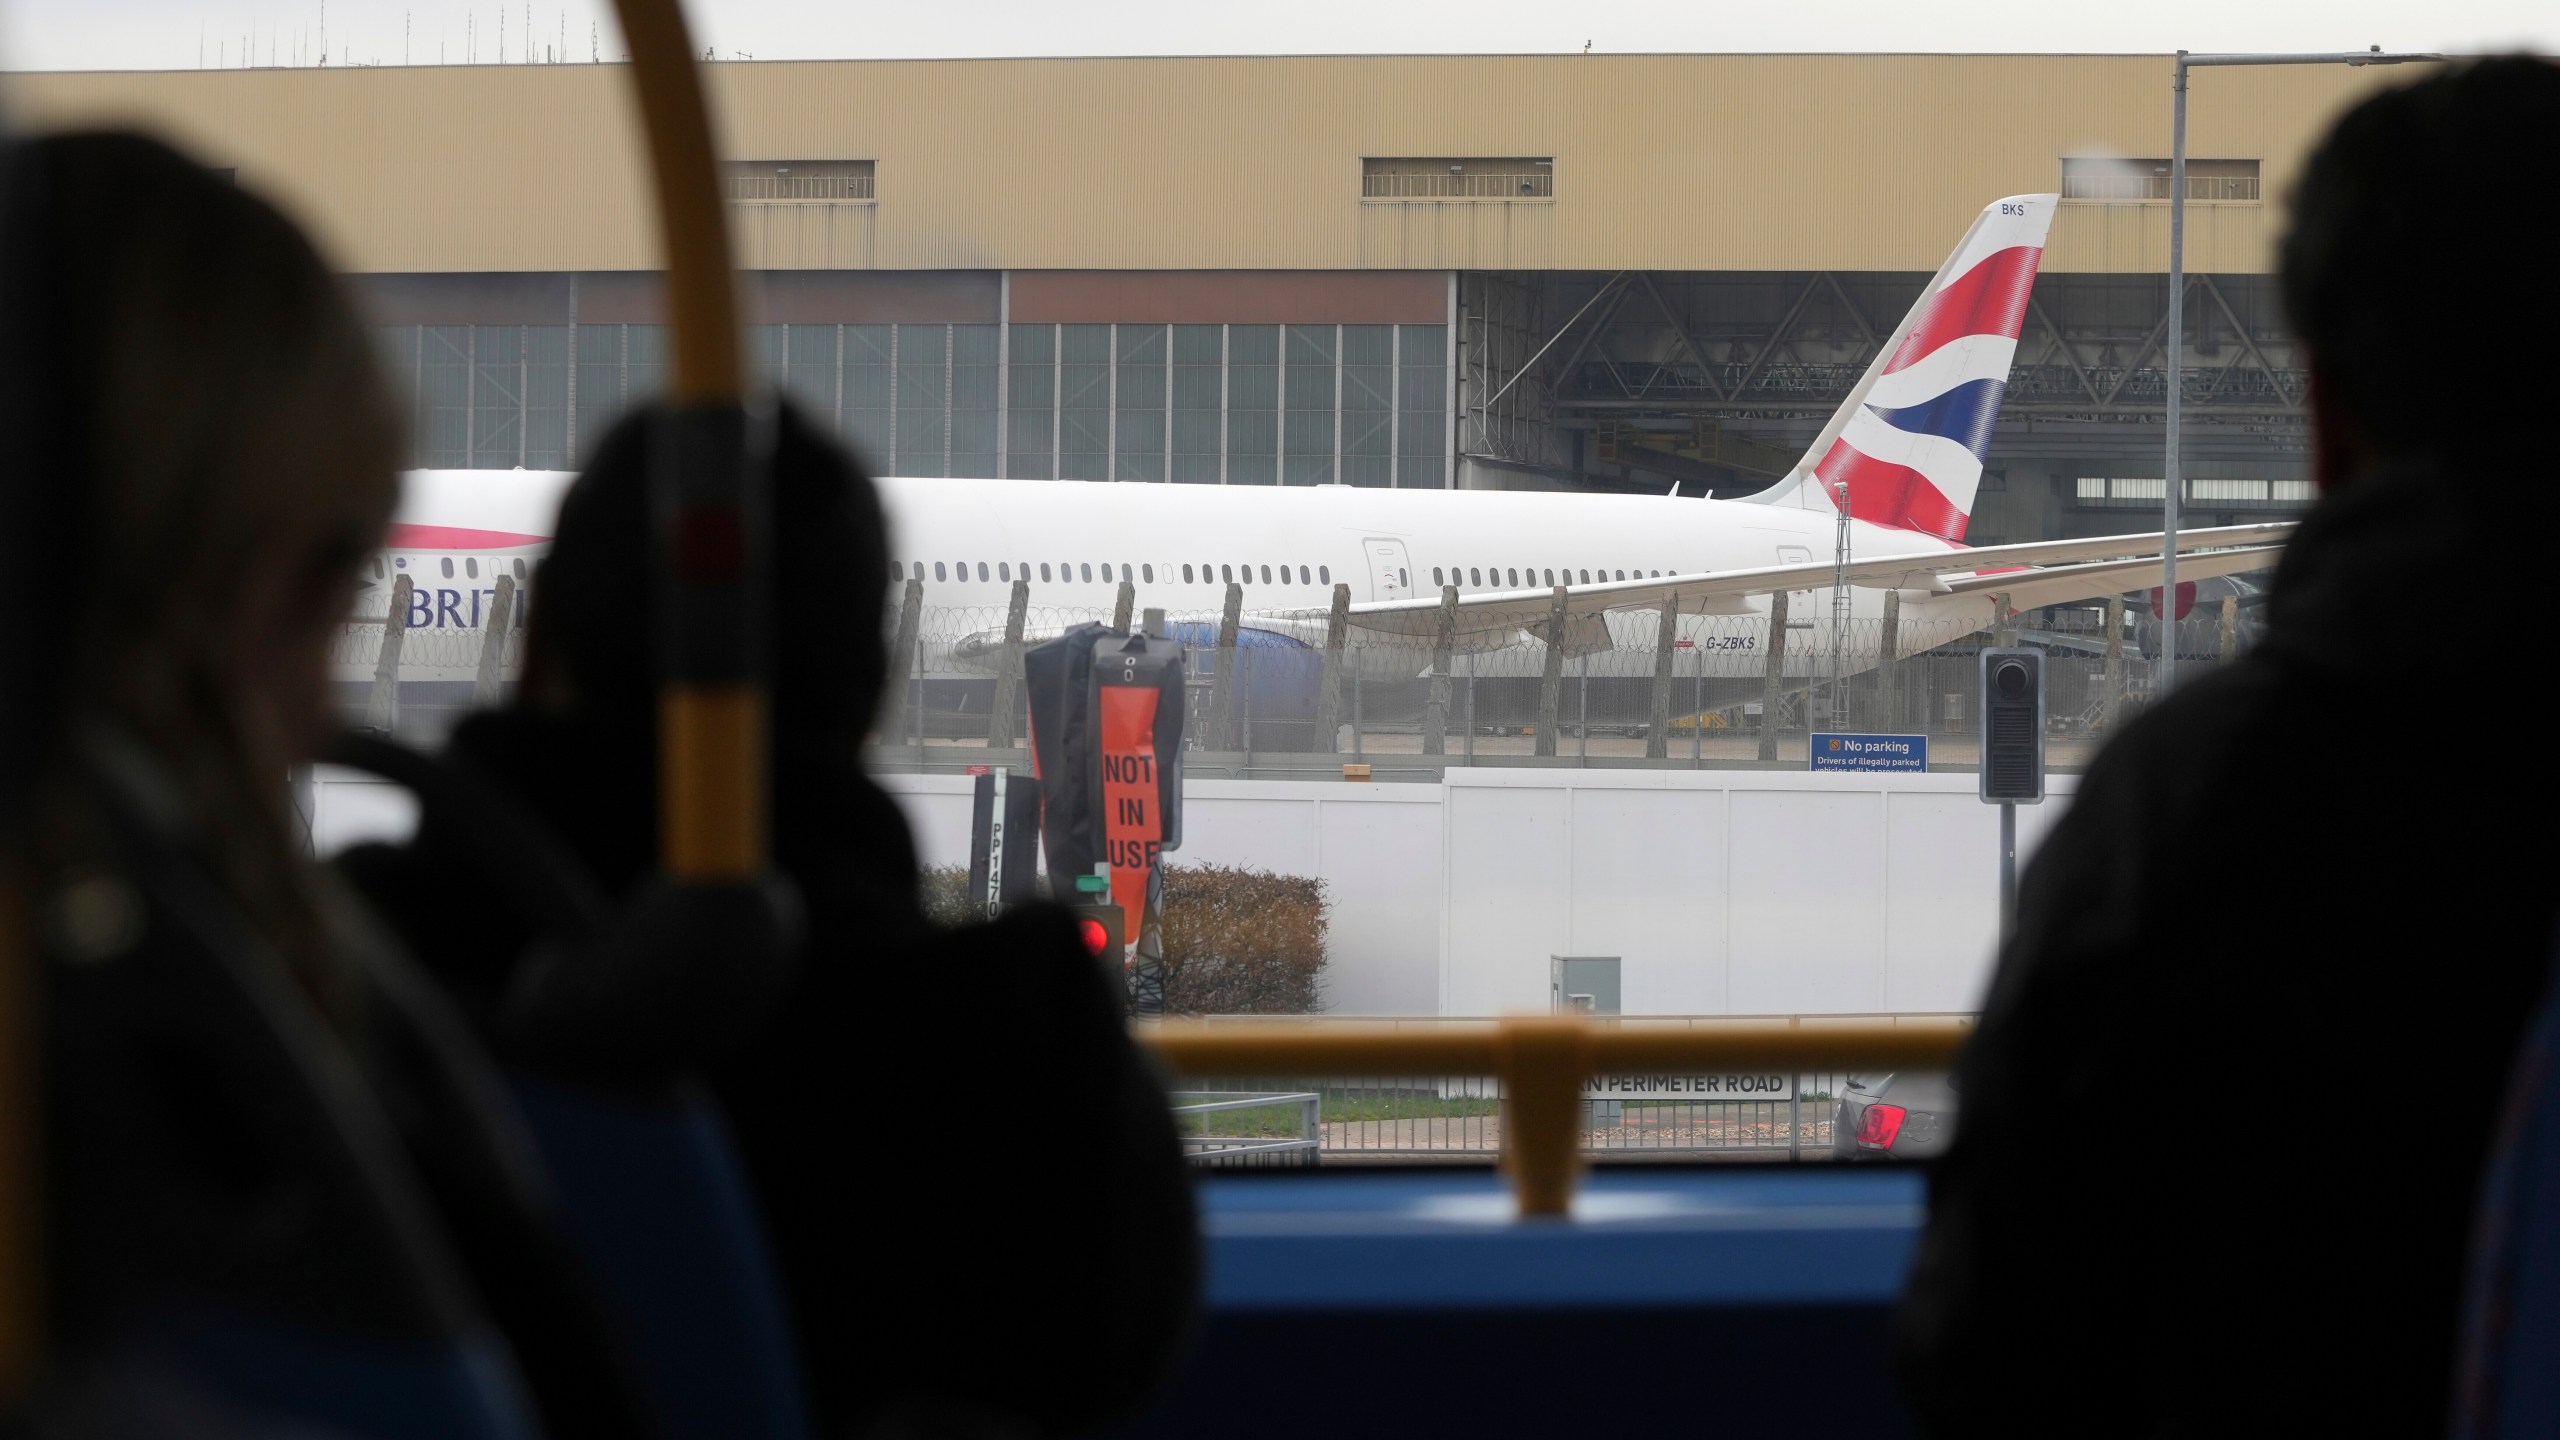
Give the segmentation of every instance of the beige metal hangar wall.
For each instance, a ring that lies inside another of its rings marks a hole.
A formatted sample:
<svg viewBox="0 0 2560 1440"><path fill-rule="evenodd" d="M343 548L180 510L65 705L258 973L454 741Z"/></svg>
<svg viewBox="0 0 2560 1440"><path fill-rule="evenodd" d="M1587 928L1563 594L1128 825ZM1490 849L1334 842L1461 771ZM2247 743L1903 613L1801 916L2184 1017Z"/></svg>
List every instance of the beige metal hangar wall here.
<svg viewBox="0 0 2560 1440"><path fill-rule="evenodd" d="M1996 194L2054 189L2063 155L2166 153L2169 65L2161 56L1570 56L1090 59L741 63L712 67L732 156L871 160L875 200L754 209L741 226L745 264L762 269L1088 269L1929 271L1971 211ZM288 204L356 272L619 271L652 267L635 127L616 67L568 65L20 75L9 81L12 101L37 126L133 121L164 129ZM2281 198L2308 141L2338 108L2389 73L2310 68L2197 75L2190 153L2263 159L2266 194ZM1554 198L1498 201L1362 200L1364 156L1552 156ZM2155 272L2165 267L2165 206L2088 206L2065 211L2045 266L2051 272ZM2197 272L2263 272L2280 204L2196 205L2188 261Z"/></svg>

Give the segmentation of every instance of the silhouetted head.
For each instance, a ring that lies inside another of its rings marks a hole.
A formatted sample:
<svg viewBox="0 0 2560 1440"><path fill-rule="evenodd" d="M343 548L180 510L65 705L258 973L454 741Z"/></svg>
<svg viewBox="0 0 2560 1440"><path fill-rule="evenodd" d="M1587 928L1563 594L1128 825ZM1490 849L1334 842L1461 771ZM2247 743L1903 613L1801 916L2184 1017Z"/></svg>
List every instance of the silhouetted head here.
<svg viewBox="0 0 2560 1440"><path fill-rule="evenodd" d="M2466 64L2367 99L2347 112L2313 155L2299 183L2281 255L2283 294L2291 324L2312 355L2323 484L2334 484L2370 461L2421 457L2546 484L2538 437L2560 388L2560 274L2552 262L2560 218L2560 67L2533 57L2503 57Z"/></svg>
<svg viewBox="0 0 2560 1440"><path fill-rule="evenodd" d="M66 710L76 726L126 741L156 769L207 864L267 935L305 968L323 963L283 772L315 749L329 723L328 664L366 557L379 548L396 498L404 426L356 311L311 243L275 208L154 139L113 133L64 135L29 142L11 202L35 208L29 258L58 297L49 334L11 337L50 356L56 437L33 481L75 489L82 510L62 615L18 617L21 624L63 623L72 636Z"/></svg>
<svg viewBox="0 0 2560 1440"><path fill-rule="evenodd" d="M829 757L850 764L874 716L887 664L880 603L888 582L885 524L877 496L848 453L784 404L776 420L771 485L769 647L776 767L787 771L808 758ZM658 548L650 523L646 452L649 409L617 423L567 495L534 591L522 704L634 739L655 734L657 680L653 560Z"/></svg>

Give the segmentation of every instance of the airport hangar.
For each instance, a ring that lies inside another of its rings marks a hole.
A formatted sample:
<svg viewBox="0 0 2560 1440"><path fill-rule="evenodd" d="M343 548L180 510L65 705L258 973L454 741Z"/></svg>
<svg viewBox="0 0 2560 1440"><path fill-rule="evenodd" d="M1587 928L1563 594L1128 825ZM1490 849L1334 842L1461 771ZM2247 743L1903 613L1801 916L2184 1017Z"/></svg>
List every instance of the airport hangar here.
<svg viewBox="0 0 2560 1440"><path fill-rule="evenodd" d="M758 366L843 429L884 472L1159 481L1751 492L1789 466L1984 203L2011 192L2063 192L1970 533L1974 543L2121 532L2154 523L2162 474L2170 62L2162 56L1560 55L745 62L710 66ZM12 77L9 99L34 126L137 122L170 134L303 218L359 285L416 419L420 467L563 467L663 373L664 340L645 172L622 68L607 63L32 74ZM2191 100L2185 415L2194 523L2280 518L2307 503L2303 373L2269 274L2287 186L2330 117L2389 74L2337 68L2199 71Z"/></svg>

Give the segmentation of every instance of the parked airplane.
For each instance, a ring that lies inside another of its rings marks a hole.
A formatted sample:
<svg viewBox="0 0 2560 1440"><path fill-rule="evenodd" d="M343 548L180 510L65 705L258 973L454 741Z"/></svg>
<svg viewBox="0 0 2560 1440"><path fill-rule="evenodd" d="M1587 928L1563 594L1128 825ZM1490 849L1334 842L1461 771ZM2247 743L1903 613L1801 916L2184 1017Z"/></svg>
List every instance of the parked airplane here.
<svg viewBox="0 0 2560 1440"><path fill-rule="evenodd" d="M973 612L967 633L935 640L943 661L981 670L995 663L1012 585L1029 582L1033 641L1060 628L1060 614L1108 612L1122 582L1136 587L1137 603L1203 622L1218 615L1228 583L1240 585L1246 644L1292 649L1323 644L1335 584L1351 587L1347 619L1372 679L1408 678L1441 625L1442 587L1456 586L1456 651L1473 656L1542 642L1560 587L1567 615L1565 649L1593 674L1651 674L1650 656L1617 655L1607 619L1677 607L1679 636L1702 676L1736 681L1762 675L1767 613L1773 592L1791 594L1785 666L1795 676L1830 674L1829 636L1842 504L1848 509L1847 617L1872 622L1893 590L1912 639L1931 644L1993 625L2003 604L2014 611L2157 585L2161 551L2157 534L1968 548L1961 545L2057 196L2009 196L1986 206L1793 470L1767 492L1736 501L1567 493L1170 485L889 477L879 483L893 526L893 578L921 580L925 606ZM495 569L537 553L565 474L440 470L414 475L388 563L417 577L410 617L460 618L491 593ZM2180 542L2182 580L2269 567L2290 524L2188 531Z"/></svg>

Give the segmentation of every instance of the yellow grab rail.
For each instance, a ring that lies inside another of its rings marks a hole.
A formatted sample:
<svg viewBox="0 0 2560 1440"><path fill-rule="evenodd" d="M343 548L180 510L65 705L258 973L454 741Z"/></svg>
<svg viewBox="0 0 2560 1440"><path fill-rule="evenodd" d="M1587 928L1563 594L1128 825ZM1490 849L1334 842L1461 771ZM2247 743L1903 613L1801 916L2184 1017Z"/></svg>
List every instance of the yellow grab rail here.
<svg viewBox="0 0 2560 1440"><path fill-rule="evenodd" d="M632 58L633 76L652 168L673 342L670 397L678 408L736 407L745 400L746 382L732 252L707 100L679 0L615 0ZM663 869L680 882L728 883L750 879L763 870L767 859L766 770L767 697L760 683L680 677L665 684L661 695L660 800Z"/></svg>
<svg viewBox="0 0 2560 1440"><path fill-rule="evenodd" d="M1709 1027L1647 1027L1640 1019L1597 1024L1574 1014L1408 1029L1381 1024L1234 1023L1211 1026L1174 1022L1146 1029L1140 1038L1170 1072L1185 1077L1496 1076L1508 1108L1502 1130L1502 1159L1525 1217L1567 1214L1580 1162L1577 1124L1582 1084L1592 1076L1695 1072L1799 1072L1818 1069L1945 1069L1972 1029L1967 1020L1941 1019L1907 1022L1744 1021Z"/></svg>

